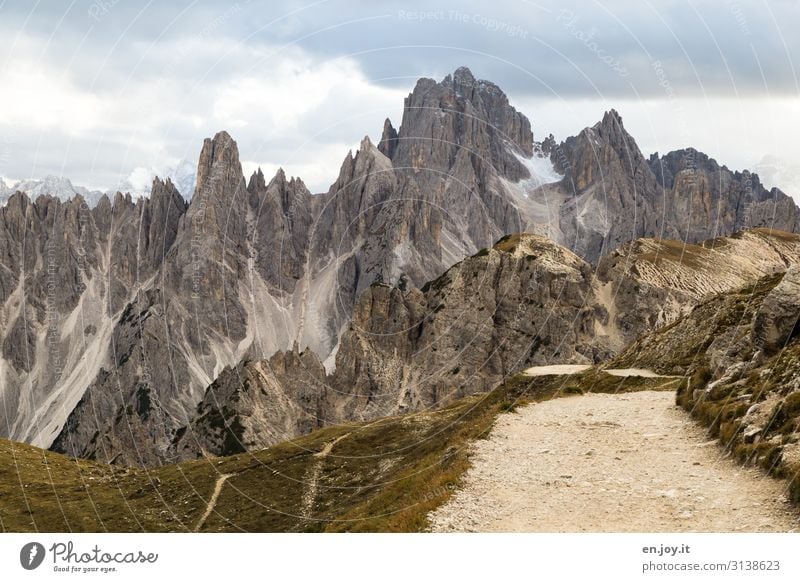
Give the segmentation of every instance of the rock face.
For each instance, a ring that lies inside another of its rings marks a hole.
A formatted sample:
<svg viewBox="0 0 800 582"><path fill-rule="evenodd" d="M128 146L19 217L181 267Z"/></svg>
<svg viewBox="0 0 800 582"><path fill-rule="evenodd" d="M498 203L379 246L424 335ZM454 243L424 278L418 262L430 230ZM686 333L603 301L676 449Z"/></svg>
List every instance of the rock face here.
<svg viewBox="0 0 800 582"><path fill-rule="evenodd" d="M195 193L188 206L171 182L154 181L150 199L135 200L119 194L90 208L79 195L66 202L47 196L12 195L0 212L0 341L0 393L12 411L0 435L103 461L156 465L176 455L176 432L196 420L197 408L217 378L219 394L233 396L233 371L270 387L268 401L293 382L288 375L261 379L253 366L296 344L337 372L327 383L342 395L324 398L325 418L363 417L441 403L458 394L487 387L515 366L546 361L589 361L619 347L636 334L674 316L685 300L694 301L713 279L683 284L681 267L652 277L646 265L653 252L645 243L630 248L638 271L627 270L627 255L615 257L593 277L589 264L634 237L667 235L698 240L751 223L764 223L776 208L787 230L797 228L797 208L778 191L764 192L753 175L733 174L708 159L685 169L669 154L656 174L612 110L599 124L558 145L552 137L536 144L529 122L498 87L461 68L439 82L421 78L407 98L399 130L387 121L377 147L368 137L346 158L329 192L312 197L302 181L279 172L269 181L259 170L246 182L235 141L224 131L204 141L197 168ZM276 423L272 436L305 430L312 405L299 403L258 424L263 406L249 396L237 395L242 408L242 442L256 443L265 424ZM576 253L548 247L542 239L526 237L513 252L490 246L506 234L527 231L545 235ZM641 289L676 301L657 316ZM493 291L467 282L494 276ZM218 451L219 443L212 437L200 447ZM621 316L629 309L636 314L632 323ZM685 216L696 209L705 213L697 219ZM543 289L523 290L532 280Z"/></svg>
<svg viewBox="0 0 800 582"><path fill-rule="evenodd" d="M597 268L598 295L602 298L610 314L608 329L610 346L621 349L642 334L670 322L687 313L705 297L742 287L766 275L784 271L791 265L800 263L800 235L760 229L754 229L710 240L697 245L667 240L643 239L624 244L601 259Z"/></svg>
<svg viewBox="0 0 800 582"><path fill-rule="evenodd" d="M209 386L203 399L198 406L196 415L189 425L176 433L174 447L177 457L183 459L207 455L224 455L260 449L321 427L329 417L326 409L328 387L324 369L314 353L309 350L300 353L296 345L291 351L277 353L267 360L257 361L245 360L233 368L225 368L216 380Z"/></svg>
<svg viewBox="0 0 800 582"><path fill-rule="evenodd" d="M120 312L141 286L148 284L161 265L164 255L174 242L178 223L185 210L185 204L170 182L155 181L150 199L140 199L134 204L129 196L117 195L113 203L104 196L92 210L80 196L65 202L43 194L32 203L26 194L16 193L0 211L0 254L4 258L0 277L0 330L3 340L3 357L0 361L0 391L12 413L2 427L4 436L47 447L58 434L66 419L113 351L112 335Z"/></svg>
<svg viewBox="0 0 800 582"><path fill-rule="evenodd" d="M434 407L469 394L487 390L503 378L523 368L547 362L584 363L597 361L607 354L595 338L595 320L600 314L593 292L591 267L567 250L537 235L515 235L504 238L494 247L467 258L419 290L373 285L358 299L351 325L341 338L332 382L342 401L337 407L342 418L365 419Z"/></svg>
<svg viewBox="0 0 800 582"><path fill-rule="evenodd" d="M662 157L654 154L647 160L624 128L621 116L612 109L599 123L556 146L549 143L550 159L565 176L557 188L565 192L566 201L560 211L560 241L591 262L629 240L653 236L695 243L746 228L765 227L792 232L800 228L800 213L791 198L778 190L766 191L755 174L734 172L693 149L679 150Z"/></svg>
<svg viewBox="0 0 800 582"><path fill-rule="evenodd" d="M800 327L798 323L800 316L800 266L795 265L788 270L782 280L765 298L759 309L753 322L752 336L755 344L768 353L773 354L785 347L790 341L800 335Z"/></svg>
<svg viewBox="0 0 800 582"><path fill-rule="evenodd" d="M648 239L635 242L603 262L596 276L589 264L547 238L531 234L505 236L493 248L481 250L418 289L403 279L398 286L374 283L357 300L351 322L337 345L334 373L325 376L310 353L281 352L268 361L249 361L225 373L210 387L198 411L178 449L182 459L208 454L228 454L265 445L256 434L273 443L277 434L287 438L324 425L435 408L474 393L488 390L503 379L531 366L558 363L595 363L609 358L628 341L676 320L709 297L749 284L768 274L781 274L788 261L800 261L800 236L753 231L695 246ZM714 364L723 370L730 362L723 357L735 338L720 334ZM682 349L680 336L674 336L679 345L665 344L667 351L658 355L666 362ZM288 359L294 365L274 364ZM311 390L298 390L297 382Z"/></svg>

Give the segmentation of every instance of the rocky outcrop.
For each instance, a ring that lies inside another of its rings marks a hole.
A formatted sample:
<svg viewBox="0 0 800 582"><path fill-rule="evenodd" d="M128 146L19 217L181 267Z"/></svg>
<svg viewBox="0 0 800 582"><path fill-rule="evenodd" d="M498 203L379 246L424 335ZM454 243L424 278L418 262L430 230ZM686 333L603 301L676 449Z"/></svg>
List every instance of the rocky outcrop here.
<svg viewBox="0 0 800 582"><path fill-rule="evenodd" d="M710 240L697 245L668 240L642 239L623 245L601 259L597 268L597 293L610 313L609 322L603 326L608 332L610 346L619 351L642 334L674 321L680 316L688 312L702 300L715 294L727 292L751 283L766 275L785 271L791 265L800 263L800 235L760 229L754 229Z"/></svg>
<svg viewBox="0 0 800 582"><path fill-rule="evenodd" d="M258 450L319 428L330 421L327 405L327 380L324 369L314 353L307 349L300 353L296 344L291 351L277 353L267 360L246 360L232 368L225 368L219 376L208 388L190 424L176 433L174 447L176 455L181 458L192 458L204 455L227 455L252 450Z"/></svg>
<svg viewBox="0 0 800 582"><path fill-rule="evenodd" d="M767 353L772 354L782 349L791 341L800 334L800 265L795 265L788 270L782 280L764 299L754 319L752 333L753 342Z"/></svg>
<svg viewBox="0 0 800 582"><path fill-rule="evenodd" d="M459 397L489 389L504 377L529 366L550 362L584 363L597 361L608 355L595 337L595 319L602 314L593 294L591 267L567 250L542 237L527 234L505 237L496 245L462 261L420 290L374 285L359 298L350 327L342 336L336 357L336 370L331 381L343 402L338 407L344 419L365 419L439 406Z"/></svg>

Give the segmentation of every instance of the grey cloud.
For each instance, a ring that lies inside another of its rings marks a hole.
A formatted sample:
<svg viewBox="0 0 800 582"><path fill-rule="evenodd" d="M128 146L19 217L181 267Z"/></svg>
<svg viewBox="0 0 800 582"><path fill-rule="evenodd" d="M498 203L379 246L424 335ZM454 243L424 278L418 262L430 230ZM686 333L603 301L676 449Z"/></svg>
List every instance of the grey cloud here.
<svg viewBox="0 0 800 582"><path fill-rule="evenodd" d="M465 63L510 90L542 95L555 94L567 96L662 95L649 63L655 59L665 64L675 88L685 93L776 92L796 92L799 88L792 72L791 55L800 54L800 40L788 26L800 20L800 7L797 2L779 1L733 0L722 2L676 0L654 3L621 1L598 4L576 1L473 0L364 2L357 0L331 0L324 2L245 0L229 4L207 0L144 4L122 0L82 0L64 14L64 3L43 2L28 20L26 32L45 37L57 31L45 59L73 60L74 73L104 85L128 79L143 55L145 61L134 74L137 78L152 73L146 53L153 43L174 43L178 48L182 40L203 39L258 44L295 43L326 58L352 54L376 82L405 87L409 77L444 74ZM29 3L16 1L5 3L3 21L6 32L17 30L29 14ZM196 75L208 64L182 57L174 75ZM603 60L617 59L629 74L621 76L610 70ZM213 71L212 80L226 77L226 68ZM88 40L77 54L74 48L85 33ZM108 6L94 18L89 13L96 6ZM111 62L100 71L100 61L108 56Z"/></svg>
<svg viewBox="0 0 800 582"><path fill-rule="evenodd" d="M33 4L20 0L7 0L0 10L0 66L22 56L42 62L82 90L112 102L136 91L169 97L124 114L130 117L90 135L70 136L54 131L40 132L24 127L0 127L0 132L15 136L10 155L0 159L0 174L17 177L63 171L80 183L110 186L135 167L151 165L157 156L194 159L203 137L225 128L238 138L245 159L273 165L313 163L314 147L301 147L310 138L317 147L356 142L366 133L376 138L384 115L399 123L403 96L420 76L439 78L466 63L478 77L492 80L506 90L515 103L547 99L596 99L613 104L617 100L698 95L785 95L799 92L790 57L800 53L800 39L787 27L800 20L800 7L794 2L671 0L650 4L625 0L599 3L548 0L390 1L330 0L326 2L246 0L226 4L209 0L146 3L123 0L80 0L71 5L51 0ZM355 60L371 83L397 92L397 99L359 116L371 104L342 104L333 97L299 118L293 132L280 133L260 122L259 111L252 111L253 122L244 127L216 127L211 114L211 97L222 88L238 84L245 75L260 77L279 87L283 79L270 77L272 61L290 56L301 49L322 64L342 57Z"/></svg>

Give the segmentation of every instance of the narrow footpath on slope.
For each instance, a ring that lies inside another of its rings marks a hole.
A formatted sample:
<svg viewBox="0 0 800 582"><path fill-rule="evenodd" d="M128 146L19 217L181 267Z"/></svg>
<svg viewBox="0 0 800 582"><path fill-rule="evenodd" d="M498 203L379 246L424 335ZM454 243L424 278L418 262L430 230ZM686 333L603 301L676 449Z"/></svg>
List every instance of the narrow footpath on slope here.
<svg viewBox="0 0 800 582"><path fill-rule="evenodd" d="M214 490L211 497L208 502L205 511L195 526L194 531L198 533L215 508L223 487L228 478L234 476L231 474L221 474L216 481Z"/></svg>
<svg viewBox="0 0 800 582"><path fill-rule="evenodd" d="M488 438L474 443L471 469L467 470L462 487L447 503L428 515L432 531L536 532L777 532L800 531L800 514L787 500L784 481L772 479L756 468L745 468L722 456L722 450L686 412L675 406L673 391L647 391L615 394L596 394L559 398L518 408L514 413L501 415Z"/></svg>

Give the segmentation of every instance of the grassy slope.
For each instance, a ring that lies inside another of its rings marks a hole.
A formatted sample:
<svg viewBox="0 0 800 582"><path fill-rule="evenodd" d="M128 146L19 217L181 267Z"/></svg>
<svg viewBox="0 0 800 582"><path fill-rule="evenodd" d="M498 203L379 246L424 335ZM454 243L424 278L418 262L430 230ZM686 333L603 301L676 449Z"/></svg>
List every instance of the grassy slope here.
<svg viewBox="0 0 800 582"><path fill-rule="evenodd" d="M262 451L174 465L150 471L120 468L74 459L0 439L0 530L9 531L193 531L197 525L220 475L228 475L214 510L203 523L200 531L418 531L426 528L426 514L449 498L469 464L469 443L488 434L498 414L511 411L520 404L567 394L662 389L677 390L678 401L720 438L724 446L743 461L757 463L775 475L788 477L793 497L800 502L800 467L782 459L781 450L797 441L800 430L800 396L786 394L785 386L800 374L800 343L795 343L734 382L724 384L699 399L688 397L702 390L711 378L706 351L712 340L733 329L747 334L753 316L765 295L781 280L779 275L764 278L752 287L712 298L695 308L691 314L637 341L607 367L648 367L666 374L681 374L688 379L613 377L595 368L574 376L529 378L518 375L492 392L467 398L440 410L328 428ZM757 442L743 442L742 418L748 407L770 396L778 395L783 401ZM330 447L329 455L317 455Z"/></svg>
<svg viewBox="0 0 800 582"><path fill-rule="evenodd" d="M515 377L492 392L465 399L441 410L328 428L256 453L195 461L153 470L123 469L73 459L25 445L0 440L0 526L6 531L193 531L200 520L219 476L228 475L214 510L205 521L200 531L424 531L427 513L448 499L469 464L469 443L488 434L498 414L511 411L521 403L589 391L613 392L646 389L676 389L679 379L616 378L593 369L573 377ZM327 456L316 455L335 442Z"/></svg>

